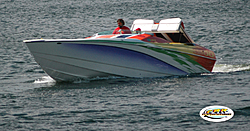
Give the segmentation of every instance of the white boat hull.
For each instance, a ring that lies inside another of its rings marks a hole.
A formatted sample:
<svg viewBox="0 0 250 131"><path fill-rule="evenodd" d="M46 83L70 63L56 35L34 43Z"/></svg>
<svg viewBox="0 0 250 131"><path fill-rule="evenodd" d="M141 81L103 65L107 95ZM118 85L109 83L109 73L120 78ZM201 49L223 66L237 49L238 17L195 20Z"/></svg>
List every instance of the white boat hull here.
<svg viewBox="0 0 250 131"><path fill-rule="evenodd" d="M53 78L58 81L67 81L74 80L80 78L106 77L111 76L139 77L157 77L179 75L186 75L191 73L210 72L205 69L201 67L198 67L182 56L176 56L185 61L189 68L187 68L179 63L171 56L161 53L159 53L147 48L148 47L153 48L153 45L139 45L127 43L121 40L114 41L112 42L104 40L100 41L84 40L76 39L74 40L41 40L25 41L29 49L33 55L38 64L42 67L45 72Z"/></svg>

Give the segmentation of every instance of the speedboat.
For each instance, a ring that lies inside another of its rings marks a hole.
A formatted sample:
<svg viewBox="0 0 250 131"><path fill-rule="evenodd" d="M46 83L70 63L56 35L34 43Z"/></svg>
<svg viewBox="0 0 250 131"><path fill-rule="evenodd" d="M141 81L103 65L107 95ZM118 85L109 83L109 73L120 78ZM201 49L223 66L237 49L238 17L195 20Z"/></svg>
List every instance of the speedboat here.
<svg viewBox="0 0 250 131"><path fill-rule="evenodd" d="M101 32L89 37L81 39L41 39L25 40L23 41L29 49L35 60L48 75L57 81L73 81L79 79L85 79L107 77L131 77L135 78L154 77L177 76L186 76L192 74L210 73L214 66L216 59L214 52L195 43L184 30L184 24L180 18L170 18L162 20L158 23L155 23L154 20L140 19L135 20L130 28L132 32L131 34L112 34L112 31Z"/></svg>

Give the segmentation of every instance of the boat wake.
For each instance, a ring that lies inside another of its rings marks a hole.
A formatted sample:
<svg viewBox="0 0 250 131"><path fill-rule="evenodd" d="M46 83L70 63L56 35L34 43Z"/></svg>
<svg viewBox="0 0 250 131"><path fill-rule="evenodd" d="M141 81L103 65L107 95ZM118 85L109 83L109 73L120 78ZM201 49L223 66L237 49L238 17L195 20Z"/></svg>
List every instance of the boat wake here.
<svg viewBox="0 0 250 131"><path fill-rule="evenodd" d="M228 73L233 72L246 71L250 71L250 65L236 65L220 64L216 64L213 69L212 73L204 74L201 75L213 75L213 73ZM126 77L121 77L112 76L108 77L98 77L87 79L78 79L70 83L87 83L91 81L105 80L125 78ZM54 84L57 82L49 76L42 76L44 77L35 80L34 83L37 84Z"/></svg>
<svg viewBox="0 0 250 131"><path fill-rule="evenodd" d="M97 77L85 79L82 79L80 78L73 81L70 81L70 83L76 83L74 84L83 83L89 83L90 81L103 80L108 80L125 78L126 77L111 76L107 77ZM52 84L52 85L56 83L56 81L52 78L49 76L42 76L44 77L35 80L34 83L37 84Z"/></svg>
<svg viewBox="0 0 250 131"><path fill-rule="evenodd" d="M34 83L38 84L51 83L55 83L56 81L49 76L43 76L43 77L35 80Z"/></svg>
<svg viewBox="0 0 250 131"><path fill-rule="evenodd" d="M221 64L216 64L213 69L212 72L217 72L215 73L220 72L224 73L233 72L246 71L250 70L250 65L243 65L245 64L241 65L235 65Z"/></svg>

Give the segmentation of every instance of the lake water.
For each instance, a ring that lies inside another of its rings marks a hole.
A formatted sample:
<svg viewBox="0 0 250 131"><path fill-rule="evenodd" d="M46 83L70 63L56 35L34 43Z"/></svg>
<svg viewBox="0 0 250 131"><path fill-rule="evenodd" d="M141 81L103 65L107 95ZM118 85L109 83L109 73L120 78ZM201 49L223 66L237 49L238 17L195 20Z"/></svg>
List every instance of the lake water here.
<svg viewBox="0 0 250 131"><path fill-rule="evenodd" d="M0 122L0 130L39 130L43 131L56 130L177 130L231 130L244 131L249 130L250 126L250 13L250 2L246 0L210 0L204 1L192 0L69 0L0 0L0 7ZM154 78L150 79L110 78L81 81L76 81L72 83L57 83L46 74L36 63L26 46L22 41L27 39L54 38L83 38L98 32L115 29L117 25L116 21L119 17L124 19L127 26L131 26L133 20L141 18L152 19L157 22L169 17L181 17L184 23L186 31L196 43L214 51L217 57L217 61L212 73L195 76ZM200 110L207 106L215 105L226 106L233 110L235 114L233 118L226 122L216 123L205 121L199 115Z"/></svg>

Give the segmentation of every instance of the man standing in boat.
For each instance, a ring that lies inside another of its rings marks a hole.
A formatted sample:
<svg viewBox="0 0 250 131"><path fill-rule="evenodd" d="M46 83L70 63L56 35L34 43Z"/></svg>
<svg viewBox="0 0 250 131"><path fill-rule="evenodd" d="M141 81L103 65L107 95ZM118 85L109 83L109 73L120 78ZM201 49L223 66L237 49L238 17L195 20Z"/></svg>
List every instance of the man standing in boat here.
<svg viewBox="0 0 250 131"><path fill-rule="evenodd" d="M113 32L113 34L131 34L131 32L129 28L125 26L124 27L125 23L123 19L118 19L117 22L118 26Z"/></svg>

